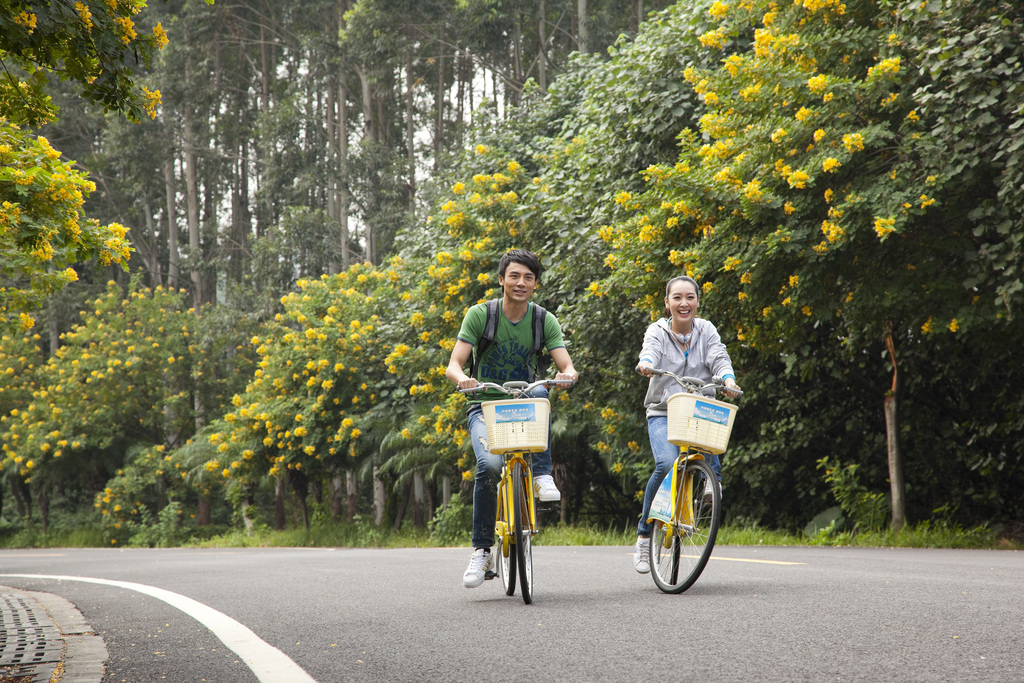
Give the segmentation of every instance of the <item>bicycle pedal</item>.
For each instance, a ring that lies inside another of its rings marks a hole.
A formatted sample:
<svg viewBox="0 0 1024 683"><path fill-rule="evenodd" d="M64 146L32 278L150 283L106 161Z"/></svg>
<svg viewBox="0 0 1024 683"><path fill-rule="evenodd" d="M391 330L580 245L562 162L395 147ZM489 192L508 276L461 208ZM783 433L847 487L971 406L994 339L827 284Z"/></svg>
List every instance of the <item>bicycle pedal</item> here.
<svg viewBox="0 0 1024 683"><path fill-rule="evenodd" d="M485 572L484 580L490 580L494 579L497 575L496 571L489 570Z"/></svg>

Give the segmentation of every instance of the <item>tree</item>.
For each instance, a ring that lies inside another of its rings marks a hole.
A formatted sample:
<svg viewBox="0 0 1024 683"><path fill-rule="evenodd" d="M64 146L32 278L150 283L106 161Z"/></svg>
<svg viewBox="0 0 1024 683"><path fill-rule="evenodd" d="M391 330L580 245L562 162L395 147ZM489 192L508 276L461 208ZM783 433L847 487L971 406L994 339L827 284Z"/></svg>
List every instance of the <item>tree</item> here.
<svg viewBox="0 0 1024 683"><path fill-rule="evenodd" d="M143 0L130 0L121 3L32 6L10 2L0 2L0 153L0 250L3 256L0 272L0 329L28 328L35 322L28 313L39 308L47 296L78 277L70 264L96 257L106 264L126 265L129 249L123 225L101 226L85 219L80 207L95 187L69 163L59 163L60 153L52 149L45 138L37 138L21 128L53 121L57 112L44 88L52 75L77 83L84 98L138 121L144 112L153 116L161 94L136 84L134 62L148 66L152 55L168 41L159 23L149 32L141 32L133 17L145 7Z"/></svg>
<svg viewBox="0 0 1024 683"><path fill-rule="evenodd" d="M784 354L810 372L812 359L791 352L807 343L821 344L841 358L860 360L864 348L886 349L892 381L884 394L893 526L898 531L906 523L900 441L906 435L897 420L896 404L911 361L927 357L936 336L999 331L1016 324L1007 305L1021 296L1019 274L1006 267L1003 257L1020 253L1020 240L1011 235L1009 215L994 222L1002 155L1017 169L1016 146L998 141L998 156L984 149L993 143L979 137L951 145L946 99L966 78L960 69L943 84L946 58L932 64L903 33L908 21L923 26L916 34L928 43L935 21L953 32L967 18L984 24L973 32L1002 47L989 64L993 44L978 48L972 61L959 60L958 67L986 70L1015 59L1020 47L1000 32L1012 23L1010 6L1004 4L990 14L956 6L914 5L903 8L892 25L872 2L841 4L829 1L778 8L767 3L735 7L717 1L708 12L722 23L700 37L707 48L725 49L753 39L749 49L725 56L719 69L688 69L686 76L708 108L700 123L707 143L686 132L679 162L647 170L650 189L637 198L623 192L619 200L634 216L606 235L616 248L609 262L615 272L604 287L638 288L649 293L641 302L653 310L657 282L675 267L701 278L719 316L735 323L735 338L765 356ZM1016 130L1020 123L1017 88L991 92L980 73L968 99L992 109L992 126ZM638 267L652 251L660 256L650 272ZM945 12L965 14L947 22Z"/></svg>

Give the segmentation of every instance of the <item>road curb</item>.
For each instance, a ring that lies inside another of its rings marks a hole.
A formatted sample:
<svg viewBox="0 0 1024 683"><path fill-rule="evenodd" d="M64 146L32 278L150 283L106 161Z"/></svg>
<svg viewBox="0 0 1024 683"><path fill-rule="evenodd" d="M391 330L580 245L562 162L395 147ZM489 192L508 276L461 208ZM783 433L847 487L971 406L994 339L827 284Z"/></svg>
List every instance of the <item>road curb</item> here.
<svg viewBox="0 0 1024 683"><path fill-rule="evenodd" d="M7 603L25 607L32 617L34 635L41 635L44 641L51 628L55 630L62 647L59 661L37 664L23 660L15 667L0 667L0 677L16 675L31 676L32 683L101 683L108 654L105 644L101 636L97 635L73 603L56 594L22 590L0 585L0 599ZM24 640L25 627L13 622L6 610L0 619L0 632L6 645L13 647L17 638Z"/></svg>

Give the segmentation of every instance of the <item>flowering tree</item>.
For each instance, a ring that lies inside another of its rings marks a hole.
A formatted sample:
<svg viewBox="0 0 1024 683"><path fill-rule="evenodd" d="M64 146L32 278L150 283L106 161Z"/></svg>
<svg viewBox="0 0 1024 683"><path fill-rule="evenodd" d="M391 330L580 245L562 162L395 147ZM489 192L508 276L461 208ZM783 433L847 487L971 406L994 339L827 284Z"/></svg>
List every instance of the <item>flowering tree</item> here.
<svg viewBox="0 0 1024 683"><path fill-rule="evenodd" d="M247 353L232 346L230 355L209 332L197 328L197 319L186 306L184 292L162 289L133 291L127 299L113 282L105 294L90 304L93 310L83 313L83 322L63 337L63 346L37 369L34 392L0 419L4 471L29 483L37 498L45 520L47 499L53 486L86 480L98 485L126 463L125 452L148 448L167 449L184 443L194 429L193 407L199 393L207 405L224 405L229 398L218 392L233 389L217 380L247 370ZM138 506L135 500L114 502L128 514ZM27 363L20 355L8 365Z"/></svg>
<svg viewBox="0 0 1024 683"><path fill-rule="evenodd" d="M29 329L35 322L29 313L39 308L45 297L78 278L72 264L94 258L104 265L127 265L130 250L125 227L115 223L105 226L85 218L81 206L95 187L72 163L64 163L45 138L34 136L26 129L56 120L57 109L44 90L51 75L78 83L85 98L137 121L143 113L155 116L161 94L136 84L135 66L140 60L147 67L153 54L168 42L160 24L143 33L135 21L146 4L143 0L123 0L119 2L83 2L28 5L24 3L0 2L0 125L0 330Z"/></svg>
<svg viewBox="0 0 1024 683"><path fill-rule="evenodd" d="M1020 253L1019 241L985 220L996 198L977 148L958 152L941 134L945 102L934 94L936 69L918 51L928 32L911 42L902 33L908 23L954 25L931 5L908 5L895 14L881 11L888 3L799 0L791 4L714 2L709 11L721 24L700 38L709 49L734 49L752 39L749 48L725 54L719 69L688 69L685 74L708 108L700 122L706 143L688 131L681 136L683 151L676 165L655 165L646 172L649 188L640 197L622 193L617 200L634 214L602 235L615 248L607 263L614 273L597 289L626 288L647 292L638 305L656 310L658 283L678 268L704 281L705 294L713 292L713 312L736 325L727 335L764 354L785 352L823 338L850 357L859 357L866 346L885 341L893 380L885 401L894 528L904 525L903 486L895 403L900 387L899 347L927 345L934 334L960 334L1004 321L1019 295L1019 274L1006 271L1002 253ZM1000 242L997 250L981 246L980 236Z"/></svg>

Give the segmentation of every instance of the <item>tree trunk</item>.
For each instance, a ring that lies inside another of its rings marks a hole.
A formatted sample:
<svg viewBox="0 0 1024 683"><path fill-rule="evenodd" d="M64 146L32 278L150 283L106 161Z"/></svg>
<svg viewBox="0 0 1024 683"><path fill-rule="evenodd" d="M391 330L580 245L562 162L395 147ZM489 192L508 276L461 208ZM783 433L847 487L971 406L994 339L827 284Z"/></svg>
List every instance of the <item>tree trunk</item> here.
<svg viewBox="0 0 1024 683"><path fill-rule="evenodd" d="M419 528L425 527L424 481L422 473L416 471L413 476L413 520L415 525Z"/></svg>
<svg viewBox="0 0 1024 683"><path fill-rule="evenodd" d="M415 210L416 176L415 146L414 97L413 52L410 46L406 52L406 139L408 166L408 209L412 214Z"/></svg>
<svg viewBox="0 0 1024 683"><path fill-rule="evenodd" d="M19 477L15 475L9 475L7 478L10 490L15 500L18 516L30 524L32 519L31 500L31 495L23 480Z"/></svg>
<svg viewBox="0 0 1024 683"><path fill-rule="evenodd" d="M644 19L644 0L633 0L631 10L631 30L634 35L638 33L640 25Z"/></svg>
<svg viewBox="0 0 1024 683"><path fill-rule="evenodd" d="M197 526L208 526L211 522L211 511L212 507L210 498L206 495L200 495L198 501L198 507L196 521Z"/></svg>
<svg viewBox="0 0 1024 683"><path fill-rule="evenodd" d="M587 0L577 0L577 37L578 53L585 54L589 52L589 21L587 4Z"/></svg>
<svg viewBox="0 0 1024 683"><path fill-rule="evenodd" d="M148 198L143 198L143 209L147 226L147 239L148 243L145 250L140 249L141 254L148 270L150 274L150 283L153 288L159 287L163 284L162 280L158 241L157 228L153 216L153 212Z"/></svg>
<svg viewBox="0 0 1024 683"><path fill-rule="evenodd" d="M202 273L202 251L200 230L199 199L194 138L191 122L191 114L186 106L184 111L186 192L187 206L187 225L189 233L189 263L192 287L192 299L193 307L198 313L204 301Z"/></svg>
<svg viewBox="0 0 1024 683"><path fill-rule="evenodd" d="M48 491L44 488L37 493L37 502L39 509L41 521L41 530L44 535L48 533L49 509L50 500Z"/></svg>
<svg viewBox="0 0 1024 683"><path fill-rule="evenodd" d="M538 33L539 54L538 55L538 78L539 86L542 92L547 92L547 45L548 39L546 33L546 0L540 0L539 10Z"/></svg>
<svg viewBox="0 0 1024 683"><path fill-rule="evenodd" d="M341 518L342 511L344 504L344 480L340 473L336 473L332 476L331 483L331 513L332 519L336 521Z"/></svg>
<svg viewBox="0 0 1024 683"><path fill-rule="evenodd" d="M885 340L893 368L893 379L891 388L884 400L884 412L886 424L886 438L891 491L892 529L897 532L903 529L906 523L905 502L905 489L902 458L899 442L899 427L897 406L900 384L894 340L890 323Z"/></svg>
<svg viewBox="0 0 1024 683"><path fill-rule="evenodd" d="M435 99L435 107L436 111L434 137L434 164L435 172L442 168L442 158L444 126L445 84L446 79L445 72L445 54L444 50L445 36L442 28L437 42L439 53L437 58L438 78Z"/></svg>
<svg viewBox="0 0 1024 683"><path fill-rule="evenodd" d="M347 512L347 519L349 523L353 523L358 512L358 483L354 471L350 469L346 471Z"/></svg>
<svg viewBox="0 0 1024 683"><path fill-rule="evenodd" d="M168 230L167 234L168 244L168 269L167 286L175 291L181 287L180 281L178 231L176 212L176 190L174 168L174 160L171 152L169 149L163 167L166 195Z"/></svg>
<svg viewBox="0 0 1024 683"><path fill-rule="evenodd" d="M284 474L278 474L275 481L275 529L280 531L285 529L286 523L285 502L284 500L285 490Z"/></svg>
<svg viewBox="0 0 1024 683"><path fill-rule="evenodd" d="M400 531L405 512L408 506L410 495L410 490L411 486L407 486L403 491L403 495L396 512L393 524L393 530L396 532Z"/></svg>
<svg viewBox="0 0 1024 683"><path fill-rule="evenodd" d="M247 492L240 505L240 510L246 533L246 535L251 536L253 535L254 522L248 513L252 503L251 495Z"/></svg>
<svg viewBox="0 0 1024 683"><path fill-rule="evenodd" d="M379 526L383 523L386 503L386 494L383 481L379 477L379 469L374 465L373 472L373 497L374 525Z"/></svg>
<svg viewBox="0 0 1024 683"><path fill-rule="evenodd" d="M451 498L451 479L450 475L443 475L442 480L442 506L446 507L449 503Z"/></svg>
<svg viewBox="0 0 1024 683"><path fill-rule="evenodd" d="M295 469L288 469L286 473L293 490L298 500L304 528L309 529L309 521L308 500L310 491L309 486L309 479L301 470Z"/></svg>
<svg viewBox="0 0 1024 683"><path fill-rule="evenodd" d="M346 76L342 68L338 86L339 119L337 132L339 153L338 168L340 187L340 192L338 200L339 241L341 256L341 270L347 270L350 264L349 243L349 207L350 203L349 186L348 144L349 128L347 109L348 88Z"/></svg>

